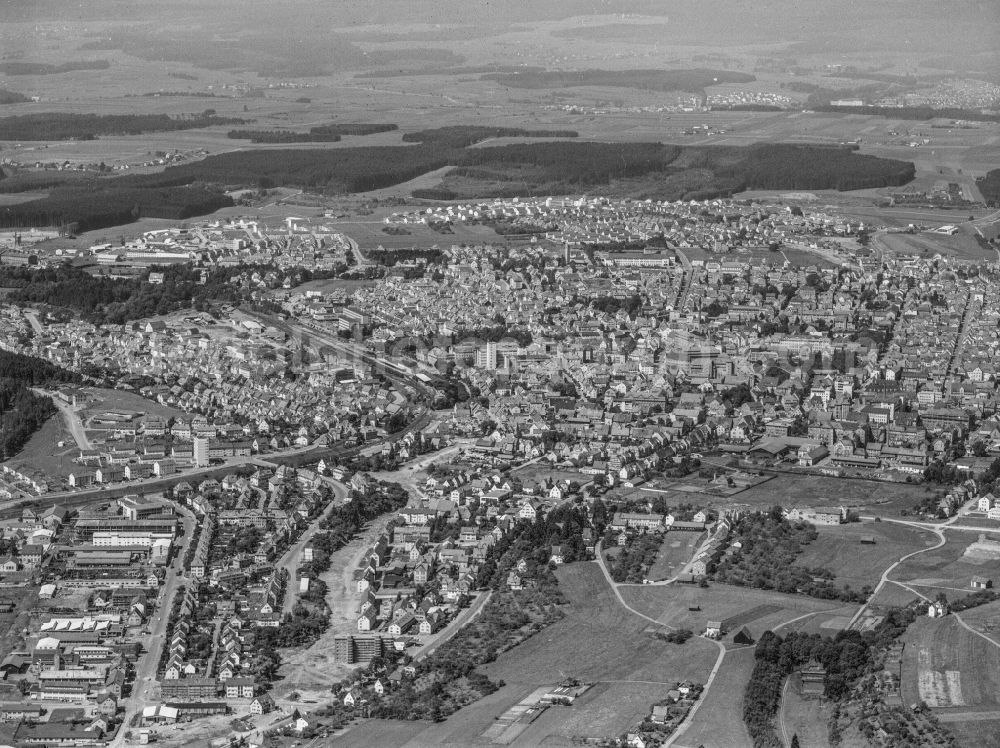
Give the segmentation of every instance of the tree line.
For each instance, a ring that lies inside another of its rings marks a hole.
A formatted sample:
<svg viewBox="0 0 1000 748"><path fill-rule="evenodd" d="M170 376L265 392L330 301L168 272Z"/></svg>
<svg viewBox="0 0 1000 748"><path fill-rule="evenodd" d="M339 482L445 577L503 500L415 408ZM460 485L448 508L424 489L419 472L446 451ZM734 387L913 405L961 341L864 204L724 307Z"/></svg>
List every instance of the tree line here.
<svg viewBox="0 0 1000 748"><path fill-rule="evenodd" d="M405 142L421 143L449 148L461 149L489 139L508 137L541 138L578 138L578 132L571 130L529 130L521 128L496 127L465 125L455 125L423 130L404 134L401 139Z"/></svg>
<svg viewBox="0 0 1000 748"><path fill-rule="evenodd" d="M783 743L775 732L774 719L780 705L782 687L785 679L798 668L812 661L817 662L825 671L823 685L825 697L836 702L845 698L856 681L878 665L876 654L886 649L915 619L915 613L909 608L891 609L880 624L871 631L843 630L832 639L813 634L792 632L783 639L772 631L763 632L756 646L754 667L745 690L743 701L743 718L756 748L783 748Z"/></svg>
<svg viewBox="0 0 1000 748"><path fill-rule="evenodd" d="M184 186L143 189L115 187L116 182L95 181L86 185L57 187L46 197L0 208L0 228L6 229L36 226L59 226L69 233L88 231L130 223L142 217L150 217L180 220L209 213L233 205L232 199L223 193L200 186Z"/></svg>
<svg viewBox="0 0 1000 748"><path fill-rule="evenodd" d="M89 139L104 135L133 135L145 133L196 129L219 125L243 124L246 120L216 116L213 109L201 113L173 117L166 114L134 114L106 115L51 112L0 117L0 140L36 140Z"/></svg>
<svg viewBox="0 0 1000 748"><path fill-rule="evenodd" d="M165 275L162 284L149 284L148 277L121 279L92 275L78 267L65 264L59 266L43 268L0 266L0 285L12 289L8 297L11 302L22 304L40 304L71 310L93 324L123 324L132 320L169 313L191 305L204 308L210 300L238 302L244 297L241 288L230 282L233 275L232 269L217 269L209 273L205 283L201 283L200 270L181 264L156 268Z"/></svg>
<svg viewBox="0 0 1000 748"><path fill-rule="evenodd" d="M57 410L50 397L33 393L29 387L56 382L77 382L81 379L79 375L61 368L39 358L0 350L0 460L9 459L18 453L35 433Z"/></svg>
<svg viewBox="0 0 1000 748"><path fill-rule="evenodd" d="M849 586L837 587L833 582L835 576L829 569L800 566L795 561L803 547L816 539L819 535L811 524L803 522L793 523L783 518L781 507L775 507L765 513L758 512L744 516L733 525L732 533L740 539L741 547L735 552L725 556L725 548L720 548L712 558L708 570L716 581L734 585L790 593L799 593L823 599L836 599L848 602L863 601L870 593L870 589L853 590Z"/></svg>
<svg viewBox="0 0 1000 748"><path fill-rule="evenodd" d="M988 172L984 176L977 179L977 186L982 194L987 205L991 207L997 207L1000 203L1000 169L995 169Z"/></svg>

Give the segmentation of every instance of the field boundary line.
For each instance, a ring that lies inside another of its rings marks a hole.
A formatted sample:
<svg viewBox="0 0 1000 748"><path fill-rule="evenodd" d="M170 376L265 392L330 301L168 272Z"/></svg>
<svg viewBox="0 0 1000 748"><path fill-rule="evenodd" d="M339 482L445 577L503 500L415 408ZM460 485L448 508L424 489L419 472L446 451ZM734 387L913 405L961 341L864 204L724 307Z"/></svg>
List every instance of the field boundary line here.
<svg viewBox="0 0 1000 748"><path fill-rule="evenodd" d="M595 547L595 552L596 560L603 573L606 580L615 596L624 608L635 615L638 616L659 626L674 630L675 628L643 613L633 608L624 601L617 584L612 578L607 568L603 558L601 543L599 540Z"/></svg>
<svg viewBox="0 0 1000 748"><path fill-rule="evenodd" d="M785 746L790 745L790 740L788 736L784 713L784 709L787 691L791 679L790 676L786 676L783 685L778 707L779 723L784 744Z"/></svg>
<svg viewBox="0 0 1000 748"><path fill-rule="evenodd" d="M704 703L711 687L724 661L727 650L722 642L714 640L710 640L719 648L719 653L718 657L698 699L689 711L682 722L663 744L663 748L669 748L683 735L693 722L695 715Z"/></svg>
<svg viewBox="0 0 1000 748"><path fill-rule="evenodd" d="M847 630L852 629L866 609L870 606L871 602L884 587L889 580L889 574L903 562L919 554L938 549L946 544L946 539L943 531L939 527L932 530L937 536L939 541L936 545L916 550L903 556L887 568L882 574L879 582L868 598L860 607L847 626ZM898 522L902 524L912 526L919 526L909 522ZM910 591L919 596L924 597L911 589Z"/></svg>
<svg viewBox="0 0 1000 748"><path fill-rule="evenodd" d="M960 617L958 613L953 613L952 615L959 624L961 626L970 632L985 640L994 646L1000 649L1000 642L998 642L991 637L971 627Z"/></svg>

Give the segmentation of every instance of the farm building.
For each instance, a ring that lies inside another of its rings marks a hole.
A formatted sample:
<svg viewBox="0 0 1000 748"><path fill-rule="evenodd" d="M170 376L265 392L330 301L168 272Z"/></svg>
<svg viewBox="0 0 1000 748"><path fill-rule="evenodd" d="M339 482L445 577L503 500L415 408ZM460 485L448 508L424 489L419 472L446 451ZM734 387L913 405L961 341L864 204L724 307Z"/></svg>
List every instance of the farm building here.
<svg viewBox="0 0 1000 748"><path fill-rule="evenodd" d="M971 588L976 589L985 590L993 587L993 583L990 578L979 576L974 576L971 581Z"/></svg>
<svg viewBox="0 0 1000 748"><path fill-rule="evenodd" d="M860 536L860 544L869 544L873 545L877 543L875 535L868 534Z"/></svg>
<svg viewBox="0 0 1000 748"><path fill-rule="evenodd" d="M949 612L947 604L940 601L935 601L928 606L927 616L931 618L937 618L946 616Z"/></svg>
<svg viewBox="0 0 1000 748"><path fill-rule="evenodd" d="M713 639L719 639L722 635L722 623L718 621L707 621L706 628L704 636Z"/></svg>
<svg viewBox="0 0 1000 748"><path fill-rule="evenodd" d="M753 645L755 640L747 627L744 626L734 635L733 640L735 644L746 645Z"/></svg>
<svg viewBox="0 0 1000 748"><path fill-rule="evenodd" d="M803 697L814 696L822 696L824 691L824 683L826 672L824 667L815 660L811 660L800 672L800 678L802 693Z"/></svg>

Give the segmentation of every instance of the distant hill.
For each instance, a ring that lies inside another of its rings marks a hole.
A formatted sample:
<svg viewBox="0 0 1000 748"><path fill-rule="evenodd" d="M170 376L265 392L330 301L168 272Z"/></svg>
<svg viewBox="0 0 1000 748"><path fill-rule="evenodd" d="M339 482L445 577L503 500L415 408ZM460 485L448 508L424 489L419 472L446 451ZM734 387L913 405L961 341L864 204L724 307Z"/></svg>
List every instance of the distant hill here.
<svg viewBox="0 0 1000 748"><path fill-rule="evenodd" d="M588 86L601 87L622 87L661 91L679 91L697 93L710 86L726 83L749 83L756 80L755 76L731 71L704 69L670 70L643 69L614 71L597 69L578 71L528 71L512 73L494 73L483 75L482 79L497 81L505 86L534 89L547 88L562 88Z"/></svg>

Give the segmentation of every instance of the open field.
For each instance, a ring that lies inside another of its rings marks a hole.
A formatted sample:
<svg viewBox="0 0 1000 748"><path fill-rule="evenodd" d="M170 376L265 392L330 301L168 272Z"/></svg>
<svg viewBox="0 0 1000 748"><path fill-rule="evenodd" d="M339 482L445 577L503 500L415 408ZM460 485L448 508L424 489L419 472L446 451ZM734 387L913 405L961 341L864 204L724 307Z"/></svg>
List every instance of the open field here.
<svg viewBox="0 0 1000 748"><path fill-rule="evenodd" d="M703 704L689 727L678 740L677 746L704 746L708 748L740 748L753 745L742 716L742 704L743 694L754 666L754 648L744 648L727 652L722 665Z"/></svg>
<svg viewBox="0 0 1000 748"><path fill-rule="evenodd" d="M1000 601L965 610L961 614L962 620L970 627L995 640L1000 644Z"/></svg>
<svg viewBox="0 0 1000 748"><path fill-rule="evenodd" d="M910 627L901 639L905 642L902 667L902 695L905 705L923 699L930 707L965 711L997 711L1000 706L1000 648L963 628L953 616L940 619L921 618Z"/></svg>
<svg viewBox="0 0 1000 748"><path fill-rule="evenodd" d="M704 537L702 533L672 532L666 534L654 562L647 573L647 578L653 581L657 581L670 578L679 573L686 563L690 561L695 551Z"/></svg>
<svg viewBox="0 0 1000 748"><path fill-rule="evenodd" d="M590 478L576 471L568 470L554 470L545 463L534 463L513 471L513 475L526 485L543 483L547 478L555 482L566 480L576 482L581 485L588 482Z"/></svg>
<svg viewBox="0 0 1000 748"><path fill-rule="evenodd" d="M495 721L496 717L539 687L572 676L596 685L571 707L553 707L531 724L515 741L514 746L569 745L574 736L616 736L641 719L675 681L688 679L704 683L715 661L718 649L708 642L696 638L683 645L667 644L647 633L648 623L617 604L597 564L579 563L559 568L560 585L570 602L565 617L482 668L494 680L502 679L507 684L494 694L467 707L440 724L372 722L351 730L344 738L344 745L423 746L433 745L466 746L482 742L481 736Z"/></svg>
<svg viewBox="0 0 1000 748"><path fill-rule="evenodd" d="M67 475L74 467L73 459L79 455L77 444L67 428L62 413L57 412L46 421L42 428L35 432L21 451L9 462L27 464L51 476ZM63 441L63 447L57 446Z"/></svg>
<svg viewBox="0 0 1000 748"><path fill-rule="evenodd" d="M964 554L969 545L978 540L978 533L949 530L946 535L947 541L944 546L915 556L905 561L893 571L890 578L899 580L911 586L926 596L933 598L940 590L953 600L964 596L972 591L970 584L973 576L982 575L990 576L997 569L998 560L979 557L969 557Z"/></svg>
<svg viewBox="0 0 1000 748"><path fill-rule="evenodd" d="M165 418L179 418L185 415L183 411L167 406L162 405L135 393L121 390L87 387L84 391L93 398L81 413L81 417L85 419L98 414L111 411L116 412L128 412Z"/></svg>
<svg viewBox="0 0 1000 748"><path fill-rule="evenodd" d="M952 236L925 233L909 234L879 234L877 245L893 253L916 255L929 258L939 253L945 256L952 256L960 259L984 262L993 262L996 258L993 250L984 250L969 233L961 232ZM970 213L966 212L962 213L955 212L950 216L942 216L942 218L950 218L951 222L958 223L966 220Z"/></svg>
<svg viewBox="0 0 1000 748"><path fill-rule="evenodd" d="M1000 719L981 720L977 719L964 719L952 721L949 714L939 714L939 719L944 722L949 732L953 734L961 748L1000 748Z"/></svg>
<svg viewBox="0 0 1000 748"><path fill-rule="evenodd" d="M801 747L806 748L816 748L828 745L828 721L832 711L832 705L819 699L806 699L801 696L798 674L792 674L784 690L776 722L778 736L790 741L793 735L797 735Z"/></svg>
<svg viewBox="0 0 1000 748"><path fill-rule="evenodd" d="M874 587L879 581L882 571L904 555L925 545L936 543L936 537L932 533L889 522L863 522L836 526L817 526L819 537L804 547L802 554L797 557L796 564L812 568L821 567L831 570L836 576L834 581L838 586L849 585L856 590L866 585ZM876 541L873 545L860 542L863 536L874 536Z"/></svg>
<svg viewBox="0 0 1000 748"><path fill-rule="evenodd" d="M910 509L918 500L933 493L931 489L918 485L805 475L800 476L781 474L762 485L750 488L737 495L736 502L763 507L769 507L778 504L789 508L796 505L809 506L842 505L883 516L897 516L901 509Z"/></svg>
<svg viewBox="0 0 1000 748"><path fill-rule="evenodd" d="M343 291L349 294L360 288L369 288L373 286L375 282L367 280L344 280L333 278L335 279L319 280L310 281L295 288L295 293L305 293L309 291L318 291L322 293L327 294L337 291ZM285 291L274 291L274 295L286 293Z"/></svg>
<svg viewBox="0 0 1000 748"><path fill-rule="evenodd" d="M645 586L622 587L621 592L625 602L638 611L674 627L691 629L696 633L702 633L708 620L723 621L730 635L743 625L748 627L756 640L762 632L807 614L818 614L804 620L829 618L835 613L840 616L844 610L856 611L856 606L844 606L836 601L825 601L806 597L712 583L707 589L689 585ZM690 611L693 606L701 610Z"/></svg>
<svg viewBox="0 0 1000 748"><path fill-rule="evenodd" d="M889 583L882 587L871 601L873 608L901 607L919 599L919 596L902 587L897 584ZM928 595L928 591L919 587L921 594Z"/></svg>
<svg viewBox="0 0 1000 748"><path fill-rule="evenodd" d="M715 647L695 640L680 646L661 642L645 632L649 623L635 616L619 605L612 595L596 563L578 563L563 567L558 574L562 589L571 603L565 619L549 627L514 649L502 655L485 669L490 678L541 685L547 683L561 671L584 681L608 681L633 680L659 682L705 678L715 657Z"/></svg>

